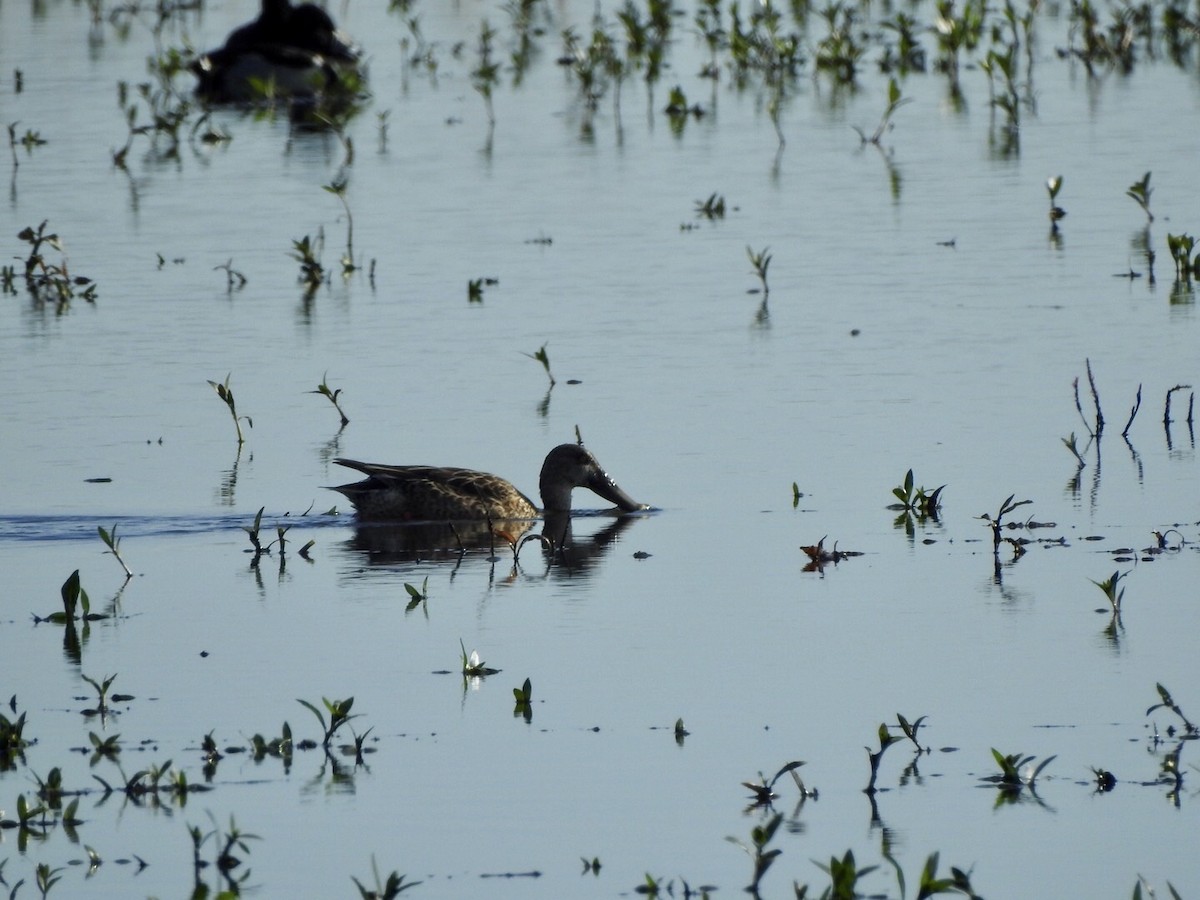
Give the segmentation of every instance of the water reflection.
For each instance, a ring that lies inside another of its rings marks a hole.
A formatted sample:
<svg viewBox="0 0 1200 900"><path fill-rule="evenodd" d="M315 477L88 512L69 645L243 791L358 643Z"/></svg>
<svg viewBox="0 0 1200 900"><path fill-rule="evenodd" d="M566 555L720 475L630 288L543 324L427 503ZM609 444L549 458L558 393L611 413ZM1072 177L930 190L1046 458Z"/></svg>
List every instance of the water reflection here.
<svg viewBox="0 0 1200 900"><path fill-rule="evenodd" d="M385 566L400 563L441 561L461 564L468 554L486 551L490 562L499 562L506 547L512 551L515 571L521 566L521 552L529 561L527 542L540 542L547 573L556 572L568 577L586 574L603 558L626 530L647 514L628 514L614 517L599 529L586 537L576 537L573 526L574 518L595 519L599 516L574 516L562 513L548 513L539 532L534 530L539 520L432 522L396 524L359 523L353 535L345 544L348 549L364 555L369 566Z"/></svg>

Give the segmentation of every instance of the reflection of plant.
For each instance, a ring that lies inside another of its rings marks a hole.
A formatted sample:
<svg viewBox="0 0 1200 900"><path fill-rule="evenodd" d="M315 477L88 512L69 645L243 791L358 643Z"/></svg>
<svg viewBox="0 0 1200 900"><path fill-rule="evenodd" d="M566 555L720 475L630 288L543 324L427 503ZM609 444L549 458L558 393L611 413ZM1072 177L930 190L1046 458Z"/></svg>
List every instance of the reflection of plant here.
<svg viewBox="0 0 1200 900"><path fill-rule="evenodd" d="M776 813L767 823L753 827L750 836L750 844L748 845L731 836L726 839L742 848L755 861L751 884L746 887L746 891L757 897L759 882L782 851L777 848L769 850L766 849L783 819L782 814Z"/></svg>

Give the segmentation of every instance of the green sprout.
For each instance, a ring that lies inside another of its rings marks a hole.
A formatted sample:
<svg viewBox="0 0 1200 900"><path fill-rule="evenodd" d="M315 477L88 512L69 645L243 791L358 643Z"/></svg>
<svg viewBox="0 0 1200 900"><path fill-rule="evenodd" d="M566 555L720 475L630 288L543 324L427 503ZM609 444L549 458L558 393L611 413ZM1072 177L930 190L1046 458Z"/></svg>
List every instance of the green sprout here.
<svg viewBox="0 0 1200 900"><path fill-rule="evenodd" d="M548 378L551 388L556 385L556 381L552 374L549 360L546 348L548 343L544 343L535 353L523 353L521 354L541 363Z"/></svg>
<svg viewBox="0 0 1200 900"><path fill-rule="evenodd" d="M746 248L747 255L754 269L754 273L760 280L764 297L769 294L769 288L767 280L767 271L772 258L771 254L769 254L769 247L765 247L762 251L756 252L748 245Z"/></svg>
<svg viewBox="0 0 1200 900"><path fill-rule="evenodd" d="M900 502L888 506L888 510L899 510L906 514L915 514L919 517L937 519L941 508L940 496L945 484L929 492L925 487L914 488L914 479L913 470L909 468L901 485L893 488L892 493Z"/></svg>
<svg viewBox="0 0 1200 900"><path fill-rule="evenodd" d="M836 857L831 857L828 865L817 863L818 867L831 876L831 886L825 895L836 900L849 900L861 896L857 885L858 881L879 867L878 866L858 867L852 851L848 849L841 860Z"/></svg>
<svg viewBox="0 0 1200 900"><path fill-rule="evenodd" d="M98 696L98 704L95 710L84 710L85 715L103 715L108 712L108 692L113 682L117 676L117 672L110 676L105 676L99 681L93 679L81 673L81 677L94 688Z"/></svg>
<svg viewBox="0 0 1200 900"><path fill-rule="evenodd" d="M999 775L985 776L982 780L994 783L1005 795L1017 795L1023 788L1027 788L1035 794L1036 780L1040 773L1057 757L1052 755L1039 763L1034 768L1027 770L1028 774L1022 776L1021 769L1033 763L1036 757L1019 754L1004 755L992 747L992 755L1001 770Z"/></svg>
<svg viewBox="0 0 1200 900"><path fill-rule="evenodd" d="M308 709L317 717L324 732L322 745L327 751L334 734L342 725L360 716L348 714L354 702L353 696L344 700L330 700L326 698L322 698L323 705L329 714L329 720L327 725L324 714L313 704L298 698L298 702Z"/></svg>
<svg viewBox="0 0 1200 900"><path fill-rule="evenodd" d="M1153 190L1149 185L1151 177L1151 172L1147 171L1142 179L1134 183L1127 189L1126 194L1136 202L1146 214L1148 222L1154 222L1154 217L1150 209L1150 200Z"/></svg>
<svg viewBox="0 0 1200 900"><path fill-rule="evenodd" d="M479 40L477 51L479 60L477 66L470 74L472 86L482 97L485 104L489 127L489 142L495 123L495 118L492 95L494 87L498 84L500 67L492 58L493 48L492 43L497 34L484 19L481 24Z"/></svg>
<svg viewBox="0 0 1200 900"><path fill-rule="evenodd" d="M336 196L342 205L347 221L347 245L346 250L341 259L342 271L343 276L347 276L358 268L354 261L353 246L353 218L346 195L347 180L343 177L323 186L324 190Z"/></svg>
<svg viewBox="0 0 1200 900"><path fill-rule="evenodd" d="M521 716L525 719L526 723L530 723L532 716L532 709L531 704L532 688L530 679L526 678L521 686L513 689L513 693L515 700L514 712L513 713L514 717Z"/></svg>
<svg viewBox="0 0 1200 900"><path fill-rule="evenodd" d="M300 264L300 282L304 285L306 296L310 297L326 280L326 273L320 259L324 244L324 234L319 231L315 240L306 234L302 239L292 241L293 250L288 254Z"/></svg>
<svg viewBox="0 0 1200 900"><path fill-rule="evenodd" d="M1111 604L1113 616L1119 618L1121 611L1121 605L1125 591L1123 587L1118 590L1119 582L1129 574L1128 572L1123 573L1117 570L1109 578L1101 582L1093 580L1091 582L1101 589Z"/></svg>
<svg viewBox="0 0 1200 900"><path fill-rule="evenodd" d="M891 77L889 81L888 90L888 103L876 129L869 138L864 131L856 126L852 126L859 136L862 145L872 144L880 148L882 136L895 127L891 120L898 108L906 103L911 102L911 98L903 98L901 89L895 77Z"/></svg>
<svg viewBox="0 0 1200 900"><path fill-rule="evenodd" d="M758 782L741 782L742 786L750 790L753 801L752 807L768 807L778 796L773 790L775 783L785 774L789 774L800 790L802 798L808 797L810 793L806 788L801 778L794 771L804 765L804 761L796 761L788 762L778 770L771 779L767 780L760 770Z"/></svg>
<svg viewBox="0 0 1200 900"><path fill-rule="evenodd" d="M331 390L327 384L327 370L323 375L322 381L315 390L308 392L325 396L332 404L340 417L342 428L349 424L349 420L340 405L338 399L342 391L341 389Z"/></svg>
<svg viewBox="0 0 1200 900"><path fill-rule="evenodd" d="M227 373L226 380L222 384L208 379L210 386L214 389L218 396L226 405L234 421L239 447L246 442L241 428L240 421L245 420L249 427L253 427L252 419L248 416L238 416L235 400L230 384L231 373Z"/></svg>
<svg viewBox="0 0 1200 900"><path fill-rule="evenodd" d="M371 859L372 873L375 884L373 889L366 887L352 876L352 880L360 892L362 900L392 900L404 891L422 883L418 881L406 882L407 876L399 874L395 871L391 872L385 882L381 880L379 871L373 855Z"/></svg>
<svg viewBox="0 0 1200 900"><path fill-rule="evenodd" d="M411 610L421 603L427 601L428 597L428 593L427 589L428 583L428 576L426 576L420 588L418 588L411 583L405 582L404 587L411 599L406 610Z"/></svg>
<svg viewBox="0 0 1200 900"><path fill-rule="evenodd" d="M107 530L102 526L98 526L98 532L101 539L105 545L110 549L106 552L112 554L124 570L127 579L132 577L133 573L123 559L119 551L120 539L117 535L117 525L113 524L111 531Z"/></svg>

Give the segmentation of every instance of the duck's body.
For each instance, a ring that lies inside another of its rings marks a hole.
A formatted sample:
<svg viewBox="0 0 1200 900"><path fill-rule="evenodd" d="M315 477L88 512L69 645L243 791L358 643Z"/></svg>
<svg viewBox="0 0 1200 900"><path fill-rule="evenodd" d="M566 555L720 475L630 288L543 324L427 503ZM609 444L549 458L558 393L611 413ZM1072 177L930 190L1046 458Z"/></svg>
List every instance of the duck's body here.
<svg viewBox="0 0 1200 900"><path fill-rule="evenodd" d="M347 497L355 507L361 519L374 521L439 520L526 519L538 517L541 513L531 500L508 481L492 474L466 469L423 466L397 466L366 463L347 459L335 459L336 463L358 470L368 476L366 480L332 488ZM633 500L604 471L591 453L578 444L563 444L553 449L546 457L539 480L543 507L546 513L570 512L573 487L586 487L624 511L634 511L648 508Z"/></svg>
<svg viewBox="0 0 1200 900"><path fill-rule="evenodd" d="M190 67L198 79L197 93L209 101L220 103L242 103L261 98L263 86L270 85L276 96L305 99L311 98L337 85L344 71L358 67L360 52L338 29L325 11L311 2L292 7L291 0L263 0L259 18L234 30L221 48L201 55Z"/></svg>

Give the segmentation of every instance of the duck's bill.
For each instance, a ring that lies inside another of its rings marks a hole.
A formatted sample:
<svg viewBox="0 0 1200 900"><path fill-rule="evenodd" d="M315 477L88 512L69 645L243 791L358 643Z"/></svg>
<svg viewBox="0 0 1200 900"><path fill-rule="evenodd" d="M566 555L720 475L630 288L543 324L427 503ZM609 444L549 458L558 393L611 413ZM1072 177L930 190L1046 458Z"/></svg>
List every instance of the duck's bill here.
<svg viewBox="0 0 1200 900"><path fill-rule="evenodd" d="M635 500L622 489L604 472L599 472L587 486L596 494L614 504L623 511L630 512L646 510L650 508L647 504L642 504Z"/></svg>

